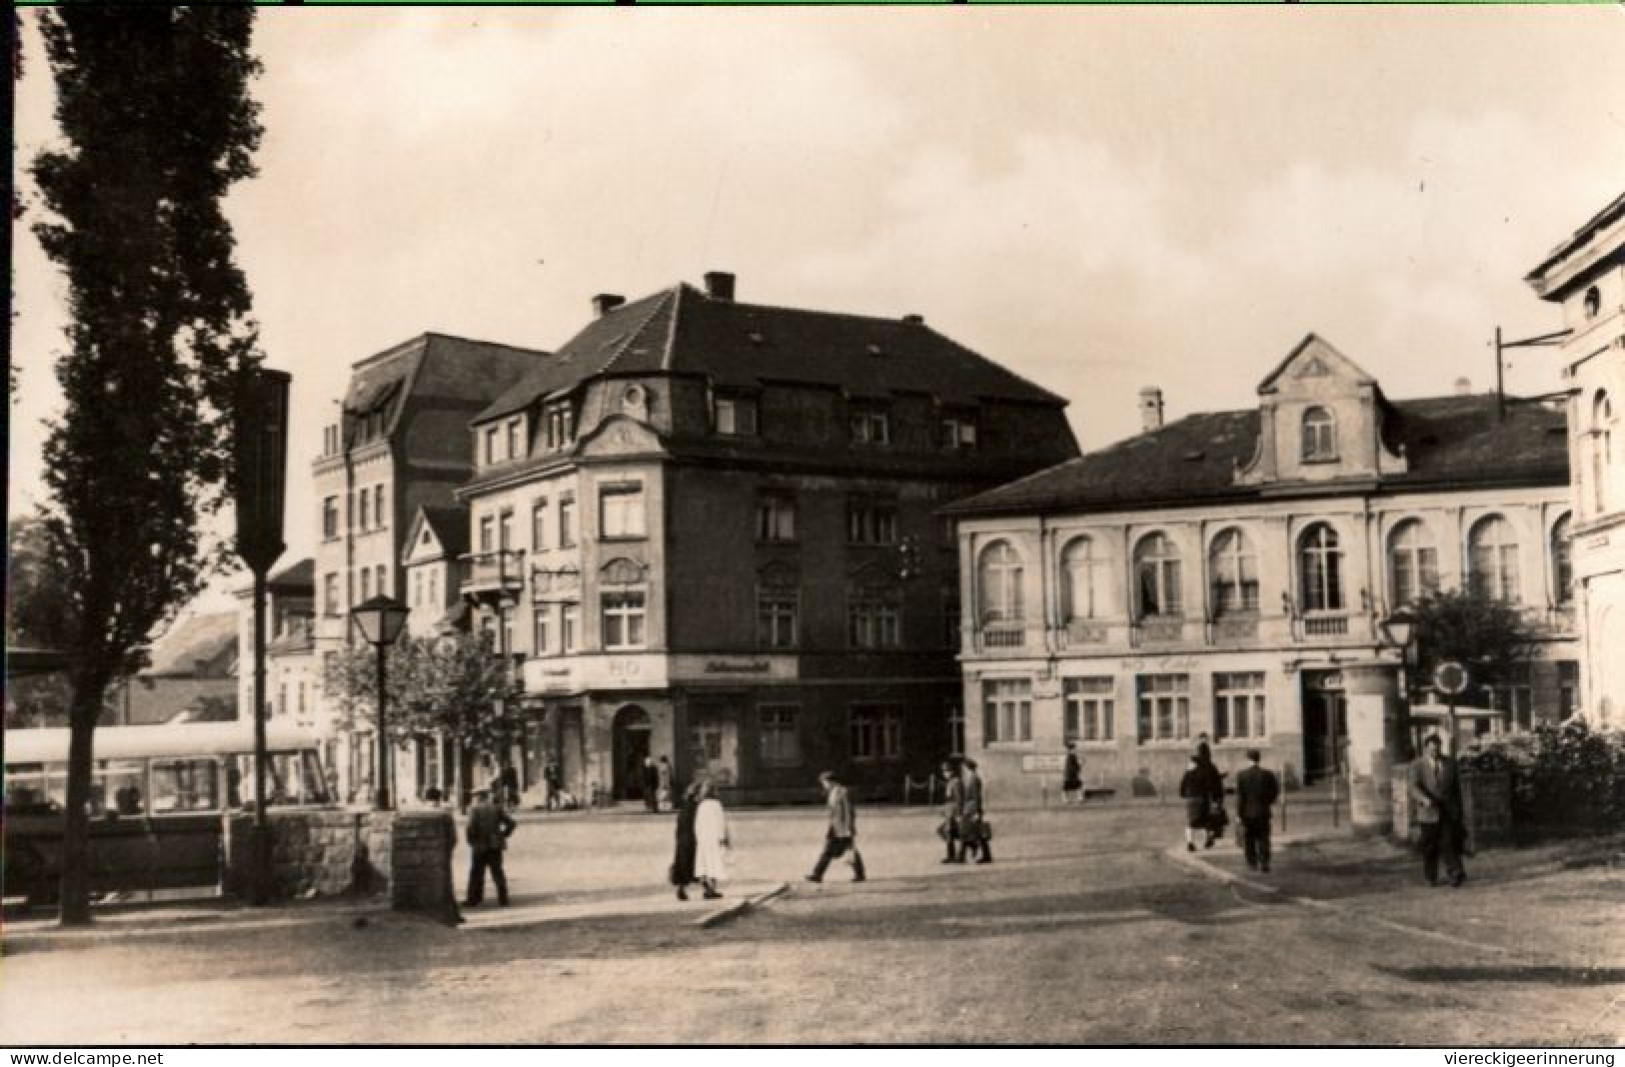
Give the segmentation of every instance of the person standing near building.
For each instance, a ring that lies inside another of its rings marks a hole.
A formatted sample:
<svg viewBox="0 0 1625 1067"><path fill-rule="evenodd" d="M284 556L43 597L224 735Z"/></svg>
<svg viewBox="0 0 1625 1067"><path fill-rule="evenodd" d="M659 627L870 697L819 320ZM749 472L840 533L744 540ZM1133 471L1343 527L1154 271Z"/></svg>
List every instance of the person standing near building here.
<svg viewBox="0 0 1625 1067"><path fill-rule="evenodd" d="M938 834L945 841L947 853L942 863L965 863L961 830L963 811L963 785L955 765L952 761L944 761L941 767L945 794L942 812L943 819L938 829Z"/></svg>
<svg viewBox="0 0 1625 1067"><path fill-rule="evenodd" d="M1425 878L1430 885L1437 885L1439 862L1442 856L1451 886L1461 886L1466 879L1461 853L1464 834L1463 805L1458 767L1454 759L1443 755L1441 738L1435 734L1426 738L1423 755L1411 764L1409 771L1409 792L1414 805L1414 820L1419 828Z"/></svg>
<svg viewBox="0 0 1625 1067"><path fill-rule="evenodd" d="M1272 807L1279 795L1279 781L1274 773L1261 767L1261 755L1258 749L1249 749L1246 754L1250 765L1238 775L1236 785L1238 816L1242 823L1244 853L1248 866L1266 873L1270 871Z"/></svg>
<svg viewBox="0 0 1625 1067"><path fill-rule="evenodd" d="M646 755L643 760L641 768L642 798L647 812L655 814L658 810L659 770L657 762L652 755Z"/></svg>
<svg viewBox="0 0 1625 1067"><path fill-rule="evenodd" d="M963 760L962 771L964 796L961 835L964 842L962 856L974 851L978 853L977 864L993 863L991 844L991 828L986 818L984 783L975 760L968 757Z"/></svg>
<svg viewBox="0 0 1625 1067"><path fill-rule="evenodd" d="M1077 752L1076 742L1069 741L1066 745L1066 752L1063 770L1062 790L1064 803L1080 802L1084 800L1082 774L1082 762Z"/></svg>
<svg viewBox="0 0 1625 1067"><path fill-rule="evenodd" d="M560 767L556 759L550 757L544 767L543 778L546 788L546 806L549 811L561 806L562 776Z"/></svg>
<svg viewBox="0 0 1625 1067"><path fill-rule="evenodd" d="M1185 836L1188 851L1196 851L1196 835L1198 831L1208 831L1210 825L1209 787L1207 774L1198 757L1193 754L1180 781L1179 794L1184 802L1186 823ZM1214 839L1212 833L1208 832L1205 847L1211 847Z"/></svg>
<svg viewBox="0 0 1625 1067"><path fill-rule="evenodd" d="M657 789L656 794L658 810L664 812L672 810L673 769L667 756L663 755L658 758L657 775Z"/></svg>
<svg viewBox="0 0 1625 1067"><path fill-rule="evenodd" d="M509 892L503 864L506 841L517 825L503 807L492 800L491 791L487 788L474 792L474 803L469 812L465 834L470 850L470 870L464 906L477 906L483 902L485 875L488 869L496 889L499 906L509 905Z"/></svg>
<svg viewBox="0 0 1625 1067"><path fill-rule="evenodd" d="M825 790L829 819L824 848L811 873L805 880L820 883L830 863L850 851L854 882L866 881L865 867L855 841L855 808L846 787L838 781L833 772L825 771L819 775L819 784Z"/></svg>
<svg viewBox="0 0 1625 1067"><path fill-rule="evenodd" d="M698 801L694 823L695 847L694 875L704 889L703 898L715 899L721 896L718 885L727 875L727 852L731 844L724 809L710 780L702 780L698 785Z"/></svg>
<svg viewBox="0 0 1625 1067"><path fill-rule="evenodd" d="M676 821L674 858L669 870L669 879L676 889L676 895L679 900L687 900L687 886L695 880L697 851L696 821L700 790L700 783L696 782L686 791L679 808Z"/></svg>

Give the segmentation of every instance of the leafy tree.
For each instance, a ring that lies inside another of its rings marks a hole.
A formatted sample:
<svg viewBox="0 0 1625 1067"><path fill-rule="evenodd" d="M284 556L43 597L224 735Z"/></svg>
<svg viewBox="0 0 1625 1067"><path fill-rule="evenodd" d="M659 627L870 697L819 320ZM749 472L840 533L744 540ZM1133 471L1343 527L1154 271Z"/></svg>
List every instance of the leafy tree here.
<svg viewBox="0 0 1625 1067"><path fill-rule="evenodd" d="M249 48L255 11L248 5L194 7L65 5L41 12L40 23L57 91L55 115L63 145L37 155L31 169L48 215L32 227L44 251L65 273L71 322L56 371L66 403L46 442L45 541L65 586L60 608L73 668L61 921L66 925L88 923L88 816L94 728L108 687L133 671L129 654L196 592L224 552L204 546L199 527L228 497L234 383L259 358L247 284L233 261L235 241L220 204L232 184L251 176L262 127L248 86L260 69Z"/></svg>
<svg viewBox="0 0 1625 1067"><path fill-rule="evenodd" d="M1414 684L1430 686L1436 666L1446 661L1457 661L1467 666L1474 688L1468 695L1482 699L1484 687L1520 676L1541 637L1527 614L1519 607L1476 590L1449 590L1430 593L1413 607L1417 660Z"/></svg>

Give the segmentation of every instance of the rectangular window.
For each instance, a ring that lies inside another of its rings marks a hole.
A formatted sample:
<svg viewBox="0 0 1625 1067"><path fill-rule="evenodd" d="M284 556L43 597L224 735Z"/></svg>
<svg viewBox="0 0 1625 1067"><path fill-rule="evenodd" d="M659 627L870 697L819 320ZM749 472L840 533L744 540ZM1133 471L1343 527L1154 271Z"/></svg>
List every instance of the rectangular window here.
<svg viewBox="0 0 1625 1067"><path fill-rule="evenodd" d="M1114 739L1115 679L1108 677L1067 678L1064 682L1064 712L1063 737L1065 741L1104 742Z"/></svg>
<svg viewBox="0 0 1625 1067"><path fill-rule="evenodd" d="M1031 715L1032 701L1032 684L1030 678L985 680L983 684L983 742L987 745L1005 743L1030 743L1032 739Z"/></svg>
<svg viewBox="0 0 1625 1067"><path fill-rule="evenodd" d="M1261 738L1267 735L1265 676L1262 672L1243 672L1239 673L1218 673L1213 676L1215 710L1214 737L1217 741Z"/></svg>
<svg viewBox="0 0 1625 1067"><path fill-rule="evenodd" d="M512 460L520 457L524 454L523 443L523 422L521 417L513 417L506 423L506 458Z"/></svg>
<svg viewBox="0 0 1625 1067"><path fill-rule="evenodd" d="M532 550L542 550L547 546L546 530L546 521L548 509L548 502L546 498L539 498L534 502L532 517Z"/></svg>
<svg viewBox="0 0 1625 1067"><path fill-rule="evenodd" d="M885 445L890 443L889 414L883 407L865 405L854 407L850 415L850 438L852 443L863 445Z"/></svg>
<svg viewBox="0 0 1625 1067"><path fill-rule="evenodd" d="M374 507L374 519L376 527L383 528L390 526L384 498L385 492L385 486L380 484L373 487Z"/></svg>
<svg viewBox="0 0 1625 1067"><path fill-rule="evenodd" d="M1567 719L1577 710L1578 704L1579 676L1579 665L1577 661L1565 660L1557 661L1558 679L1558 705L1559 719Z"/></svg>
<svg viewBox="0 0 1625 1067"><path fill-rule="evenodd" d="M758 645L763 648L774 649L790 649L796 647L798 624L798 594L794 588L765 587L758 590Z"/></svg>
<svg viewBox="0 0 1625 1067"><path fill-rule="evenodd" d="M372 578L373 576L371 568L363 567L360 573L360 600L364 602L372 597Z"/></svg>
<svg viewBox="0 0 1625 1067"><path fill-rule="evenodd" d="M579 628L579 605L574 603L561 604L561 624L560 628L561 652L568 654L576 651L578 646Z"/></svg>
<svg viewBox="0 0 1625 1067"><path fill-rule="evenodd" d="M536 604L533 611L533 646L532 655L537 656L543 656L549 653L549 626L551 606L546 604Z"/></svg>
<svg viewBox="0 0 1625 1067"><path fill-rule="evenodd" d="M220 809L219 776L217 762L212 758L195 759L155 760L150 764L152 792L150 810L155 813L183 811L215 811Z"/></svg>
<svg viewBox="0 0 1625 1067"><path fill-rule="evenodd" d="M755 399L744 397L717 396L714 403L716 433L721 435L740 436L754 436L757 431L757 408Z"/></svg>
<svg viewBox="0 0 1625 1067"><path fill-rule="evenodd" d="M762 705L758 707L760 748L760 761L763 766L786 767L799 766L802 762L799 729L800 708L796 705Z"/></svg>
<svg viewBox="0 0 1625 1067"><path fill-rule="evenodd" d="M902 755L902 712L896 705L876 704L856 704L851 706L849 718L852 757L854 761L899 760Z"/></svg>
<svg viewBox="0 0 1625 1067"><path fill-rule="evenodd" d="M1138 677L1138 728L1137 739L1140 743L1186 740L1190 737L1189 675L1182 674L1144 675Z"/></svg>
<svg viewBox="0 0 1625 1067"><path fill-rule="evenodd" d="M1533 688L1525 682L1489 686L1491 708L1502 712L1505 718L1501 726L1509 732L1528 732L1534 728Z"/></svg>
<svg viewBox="0 0 1625 1067"><path fill-rule="evenodd" d="M338 497L330 496L323 499L322 510L322 535L325 540L335 540L339 535L339 520Z"/></svg>
<svg viewBox="0 0 1625 1067"><path fill-rule="evenodd" d="M495 520L493 516L485 515L478 520L478 545L480 553L489 553L495 550Z"/></svg>
<svg viewBox="0 0 1625 1067"><path fill-rule="evenodd" d="M325 615L334 616L341 614L342 608L340 602L338 584L338 573L331 572L324 575L323 582L323 608Z"/></svg>
<svg viewBox="0 0 1625 1067"><path fill-rule="evenodd" d="M505 605L500 609L498 639L498 651L504 655L511 655L515 648L515 608L511 605Z"/></svg>
<svg viewBox="0 0 1625 1067"><path fill-rule="evenodd" d="M560 498L559 505L559 546L565 548L575 547L577 539L575 500L573 495L568 494Z"/></svg>
<svg viewBox="0 0 1625 1067"><path fill-rule="evenodd" d="M895 649L900 645L900 607L895 603L882 597L866 594L857 594L850 600L848 608L849 646L860 649Z"/></svg>
<svg viewBox="0 0 1625 1067"><path fill-rule="evenodd" d="M566 402L549 407L545 415L545 431L546 445L549 450L561 449L572 443L575 437L575 430L573 408Z"/></svg>
<svg viewBox="0 0 1625 1067"><path fill-rule="evenodd" d="M603 486L600 490L600 535L606 539L621 539L640 538L645 536L645 514L642 485L637 484Z"/></svg>
<svg viewBox="0 0 1625 1067"><path fill-rule="evenodd" d="M498 548L503 551L507 551L513 547L513 537L514 515L511 510L503 510L498 517Z"/></svg>
<svg viewBox="0 0 1625 1067"><path fill-rule="evenodd" d="M759 541L770 542L790 542L796 540L796 510L794 497L788 494L768 493L758 496L756 508L756 536Z"/></svg>
<svg viewBox="0 0 1625 1067"><path fill-rule="evenodd" d="M603 645L607 649L643 648L645 644L645 594L641 591L606 593L601 596Z"/></svg>
<svg viewBox="0 0 1625 1067"><path fill-rule="evenodd" d="M484 432L484 465L492 465L497 462L499 438L499 428L494 426L487 428Z"/></svg>
<svg viewBox="0 0 1625 1067"><path fill-rule="evenodd" d="M360 530L365 531L371 528L371 494L366 488L362 488L357 494L359 507L358 524Z"/></svg>
<svg viewBox="0 0 1625 1067"><path fill-rule="evenodd" d="M377 565L375 571L376 593L380 596L388 596L390 592L386 580L387 568L385 565Z"/></svg>
<svg viewBox="0 0 1625 1067"><path fill-rule="evenodd" d="M974 449L977 442L977 429L973 415L948 415L941 420L941 446L947 449Z"/></svg>
<svg viewBox="0 0 1625 1067"><path fill-rule="evenodd" d="M854 544L874 544L887 545L895 543L897 538L897 526L896 507L894 502L859 498L848 501L848 542Z"/></svg>

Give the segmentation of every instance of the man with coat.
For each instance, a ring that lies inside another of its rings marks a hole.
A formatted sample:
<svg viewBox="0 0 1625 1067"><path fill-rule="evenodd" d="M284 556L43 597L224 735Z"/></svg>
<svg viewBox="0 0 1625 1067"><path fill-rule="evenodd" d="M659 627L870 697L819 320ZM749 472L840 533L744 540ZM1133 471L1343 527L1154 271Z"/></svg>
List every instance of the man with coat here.
<svg viewBox="0 0 1625 1067"><path fill-rule="evenodd" d="M1460 855L1464 833L1463 806L1459 774L1455 759L1442 755L1442 740L1437 734L1426 738L1423 754L1411 764L1409 771L1409 793L1413 803L1413 819L1419 828L1425 878L1430 885L1438 885L1438 867L1442 855L1451 886L1460 886L1467 879Z"/></svg>
<svg viewBox="0 0 1625 1067"><path fill-rule="evenodd" d="M820 883L830 863L850 850L854 882L862 882L866 878L864 865L855 843L855 809L845 786L838 781L832 772L826 771L819 775L819 781L826 794L829 813L829 822L824 848L811 874L806 877L809 882Z"/></svg>
<svg viewBox="0 0 1625 1067"><path fill-rule="evenodd" d="M942 811L943 820L937 833L945 840L947 853L941 863L965 863L961 830L964 805L963 786L957 766L951 761L944 761L941 768L944 785L944 805Z"/></svg>
<svg viewBox="0 0 1625 1067"><path fill-rule="evenodd" d="M979 857L975 862L984 864L993 862L990 831L986 819L984 784L975 760L966 756L962 764L962 774L963 816L961 821L962 857L971 851L979 852Z"/></svg>
<svg viewBox="0 0 1625 1067"><path fill-rule="evenodd" d="M1261 767L1261 755L1257 749L1249 749L1246 754L1250 765L1237 776L1236 783L1238 815L1242 822L1244 853L1248 866L1266 873L1270 870L1272 807L1279 795L1279 781L1274 773Z"/></svg>
<svg viewBox="0 0 1625 1067"><path fill-rule="evenodd" d="M499 906L509 905L508 887L503 866L503 856L507 839L515 829L515 822L503 807L493 802L489 788L474 792L474 803L469 812L465 833L470 850L470 869L465 906L477 906L483 901L485 873L489 870L497 892Z"/></svg>

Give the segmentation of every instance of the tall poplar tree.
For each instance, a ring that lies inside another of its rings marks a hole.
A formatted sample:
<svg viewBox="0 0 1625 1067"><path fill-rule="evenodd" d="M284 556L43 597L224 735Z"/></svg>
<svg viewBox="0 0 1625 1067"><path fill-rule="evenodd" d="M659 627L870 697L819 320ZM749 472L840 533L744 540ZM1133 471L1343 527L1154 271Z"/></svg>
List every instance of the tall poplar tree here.
<svg viewBox="0 0 1625 1067"><path fill-rule="evenodd" d="M88 816L95 726L107 689L134 669L134 654L156 627L196 594L219 558L199 530L228 497L234 382L258 357L249 289L234 261L234 238L221 204L232 184L252 176L261 129L249 85L261 68L250 50L254 11L249 5L188 7L67 4L39 14L49 63L57 87L56 117L62 144L37 156L31 169L48 215L33 228L45 252L65 273L69 304L68 346L55 366L66 404L46 443L46 537L67 590L62 609L72 655L69 758L61 899L63 925L89 923Z"/></svg>

